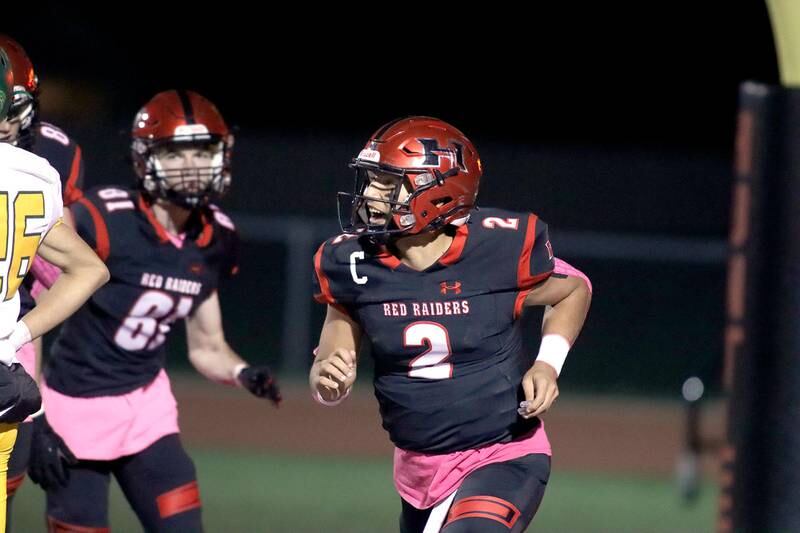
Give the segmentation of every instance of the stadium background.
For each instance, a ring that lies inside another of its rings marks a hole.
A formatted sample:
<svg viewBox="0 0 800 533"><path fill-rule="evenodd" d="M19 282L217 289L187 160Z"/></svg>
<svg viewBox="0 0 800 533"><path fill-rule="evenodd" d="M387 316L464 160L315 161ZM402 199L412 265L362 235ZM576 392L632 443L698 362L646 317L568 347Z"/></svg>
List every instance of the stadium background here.
<svg viewBox="0 0 800 533"><path fill-rule="evenodd" d="M536 212L551 225L555 253L583 269L593 280L595 297L589 319L561 377L562 398L546 419L555 450L552 483L532 531L703 531L712 529L715 512L714 457L704 460L705 486L695 506L683 505L672 480L684 436L680 386L689 375L699 375L710 389L703 432L713 438L721 433L720 379L727 233L737 86L746 78L777 83L777 66L765 5L747 0L722 12L710 5L671 3L634 10L535 8L523 17L512 8L453 13L454 7L344 13L328 6L313 14L288 11L266 16L236 1L213 13L192 7L116 6L112 16L76 6L39 4L25 14L3 19L2 30L22 42L43 82L41 116L62 127L83 145L88 184L130 183L133 175L126 161L129 125L135 112L154 92L180 86L206 94L237 129L233 189L223 205L240 223L244 239L241 275L221 291L229 340L248 360L270 362L279 372L286 390L287 404L276 412L240 393L196 379L187 365L182 337L172 340L169 361L181 407L184 438L197 460L208 531L394 531L398 504L391 486L390 449L369 390L368 360L352 404L331 411L314 405L304 390L304 375L324 311L310 301L311 254L319 242L336 232L335 192L350 188L352 176L346 165L377 125L404 114L431 114L454 123L476 143L486 167L479 203ZM17 532L40 528L40 491L27 482L18 496ZM118 531L137 530L119 497L112 516ZM538 316L531 312L529 346L534 354ZM302 302L296 298L297 279L307 291Z"/></svg>

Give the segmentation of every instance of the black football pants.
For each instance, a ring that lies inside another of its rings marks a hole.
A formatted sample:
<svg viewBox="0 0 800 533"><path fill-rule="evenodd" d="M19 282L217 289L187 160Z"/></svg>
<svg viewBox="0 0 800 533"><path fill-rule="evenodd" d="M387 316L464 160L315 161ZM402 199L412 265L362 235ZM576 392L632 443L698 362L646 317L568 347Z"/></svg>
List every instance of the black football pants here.
<svg viewBox="0 0 800 533"><path fill-rule="evenodd" d="M550 457L543 454L530 454L514 460L487 465L471 473L459 487L441 531L443 533L465 533L469 532L492 533L515 533L524 531L533 518L542 500L550 472ZM402 513L400 519L400 533L422 533L432 509L419 510L402 500Z"/></svg>

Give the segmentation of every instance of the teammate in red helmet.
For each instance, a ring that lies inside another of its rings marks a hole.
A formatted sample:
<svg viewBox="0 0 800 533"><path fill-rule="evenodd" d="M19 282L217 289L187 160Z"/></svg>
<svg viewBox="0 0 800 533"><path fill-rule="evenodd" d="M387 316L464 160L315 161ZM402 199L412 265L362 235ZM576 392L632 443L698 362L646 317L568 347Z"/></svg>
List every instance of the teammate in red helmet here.
<svg viewBox="0 0 800 533"><path fill-rule="evenodd" d="M212 380L240 387L277 405L282 397L267 366L247 364L226 342L217 290L221 279L237 273L237 233L231 220L213 203L225 193L231 181L230 164L233 138L221 114L209 100L192 91L172 90L156 94L137 114L133 122L131 150L137 179L135 188L107 186L89 190L73 207L76 229L108 265L113 280L63 325L44 371L42 390L45 415L35 419L30 478L47 490L47 519L51 531L107 532L109 476L114 475L146 531L201 532L201 503L194 465L180 442L176 404L165 369L165 341L175 320L185 320L189 359L199 372Z"/></svg>

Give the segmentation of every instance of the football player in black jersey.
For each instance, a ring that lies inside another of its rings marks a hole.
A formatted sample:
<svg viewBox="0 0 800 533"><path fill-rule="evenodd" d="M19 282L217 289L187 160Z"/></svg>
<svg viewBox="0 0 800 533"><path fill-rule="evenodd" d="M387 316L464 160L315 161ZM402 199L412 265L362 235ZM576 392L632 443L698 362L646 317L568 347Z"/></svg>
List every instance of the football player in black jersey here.
<svg viewBox="0 0 800 533"><path fill-rule="evenodd" d="M5 120L0 121L0 142L8 142L43 157L58 171L62 181L62 194L64 203L67 207L81 197L84 175L84 166L81 147L61 129L51 123L42 121L39 115L40 97L39 78L29 57L21 45L8 35L0 34L0 44L8 53L15 76L15 84L13 98L8 115Z"/></svg>
<svg viewBox="0 0 800 533"><path fill-rule="evenodd" d="M107 532L109 476L114 475L146 531L201 531L201 503L193 464L179 440L176 405L164 367L164 343L174 321L185 319L189 358L198 371L213 381L244 387L253 394L278 404L282 398L267 366L247 365L226 342L217 290L221 278L236 274L237 233L231 221L212 201L224 194L230 183L232 136L219 111L210 101L193 91L172 90L156 94L135 116L132 133L132 152L138 188L101 187L87 191L72 207L76 229L106 263L113 278L104 291L100 291L62 327L44 371L42 390L45 415L35 418L30 477L47 491L47 519L51 531Z"/></svg>
<svg viewBox="0 0 800 533"><path fill-rule="evenodd" d="M471 531L522 531L530 523L540 503L549 476L551 450L540 418L558 396L557 378L569 350L582 328L590 304L591 288L586 276L554 256L546 224L535 215L475 206L483 166L474 146L459 130L440 120L427 117L410 117L388 123L377 131L352 163L357 175L354 194L339 194L339 211L344 233L323 243L315 256L316 299L329 307L309 379L312 392L321 404L338 404L349 394L357 375L357 355L362 335L369 339L375 364L374 385L383 423L395 447L395 483L402 501L400 528L403 533L440 530L452 533ZM534 361L523 350L519 315L528 306L545 306L541 347Z"/></svg>

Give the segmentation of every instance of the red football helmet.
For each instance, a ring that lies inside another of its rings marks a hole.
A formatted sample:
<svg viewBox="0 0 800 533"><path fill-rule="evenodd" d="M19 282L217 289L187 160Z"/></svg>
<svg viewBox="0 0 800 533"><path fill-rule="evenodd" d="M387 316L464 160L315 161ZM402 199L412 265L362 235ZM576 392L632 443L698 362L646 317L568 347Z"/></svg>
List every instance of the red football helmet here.
<svg viewBox="0 0 800 533"><path fill-rule="evenodd" d="M140 187L152 197L163 198L187 208L195 208L227 193L231 180L231 161L233 136L216 106L206 98L192 91L170 90L155 95L136 115L132 129L132 156ZM191 178L185 170L165 170L154 154L159 147L182 143L210 146L214 153L211 166L207 168L195 169L195 178L198 172L211 178L205 183Z"/></svg>
<svg viewBox="0 0 800 533"><path fill-rule="evenodd" d="M26 133L33 122L38 108L39 85L38 78L31 62L25 51L20 44L10 37L4 34L0 34L0 48L4 49L10 60L11 67L14 73L15 83L13 93L13 99L6 119L20 121L20 136Z"/></svg>
<svg viewBox="0 0 800 533"><path fill-rule="evenodd" d="M474 146L461 131L439 119L421 116L413 116L393 121L381 127L351 163L356 170L356 182L354 194L339 192L339 217L343 232L362 235L409 235L437 229L445 225L464 219L475 205L482 171L481 160ZM370 182L369 170L397 176L398 180L389 200L370 198L364 194ZM367 201L389 203L391 215L383 225L370 224ZM402 203L397 201L404 182L411 193Z"/></svg>

